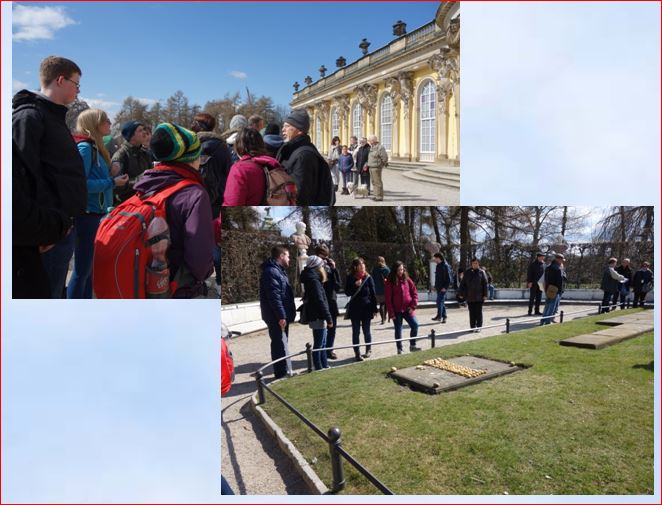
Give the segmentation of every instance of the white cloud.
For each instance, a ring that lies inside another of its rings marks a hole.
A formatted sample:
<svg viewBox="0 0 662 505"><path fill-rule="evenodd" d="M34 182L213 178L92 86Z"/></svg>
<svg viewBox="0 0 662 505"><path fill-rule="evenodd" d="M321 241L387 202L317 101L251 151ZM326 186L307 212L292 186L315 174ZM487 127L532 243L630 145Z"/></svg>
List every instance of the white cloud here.
<svg viewBox="0 0 662 505"><path fill-rule="evenodd" d="M120 103L102 99L98 98L87 98L81 97L81 100L85 101L91 108L96 108L101 109L107 111L119 107Z"/></svg>
<svg viewBox="0 0 662 505"><path fill-rule="evenodd" d="M27 89L30 87L27 83L14 79L12 81L12 93L16 93L22 89Z"/></svg>
<svg viewBox="0 0 662 505"><path fill-rule="evenodd" d="M63 7L44 7L17 5L13 10L13 40L17 42L35 40L49 40L54 38L54 33L59 30L75 23L75 21L67 16Z"/></svg>
<svg viewBox="0 0 662 505"><path fill-rule="evenodd" d="M103 98L107 96L105 93L98 93L95 95L99 98Z"/></svg>
<svg viewBox="0 0 662 505"><path fill-rule="evenodd" d="M229 76L230 75L238 79L246 79L248 76L245 72L237 70L232 70L234 71L229 72Z"/></svg>
<svg viewBox="0 0 662 505"><path fill-rule="evenodd" d="M160 100L150 98L136 97L134 97L135 99L145 105L150 106L151 106L155 104Z"/></svg>

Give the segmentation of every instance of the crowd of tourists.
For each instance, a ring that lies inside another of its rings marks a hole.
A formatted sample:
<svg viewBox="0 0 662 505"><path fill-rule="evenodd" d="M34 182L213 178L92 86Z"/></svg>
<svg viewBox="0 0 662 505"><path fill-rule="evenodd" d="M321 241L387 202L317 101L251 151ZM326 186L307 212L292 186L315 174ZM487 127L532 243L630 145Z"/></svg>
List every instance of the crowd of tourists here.
<svg viewBox="0 0 662 505"><path fill-rule="evenodd" d="M20 90L13 98L12 137L13 298L169 297L184 298L206 297L208 288L221 292L219 231L222 207L245 205L331 205L336 201L331 167L309 138L310 118L305 110L293 110L281 124L266 124L261 116L234 115L225 133L216 133L216 119L205 112L196 115L191 125L164 123L154 126L131 120L121 125L121 142L111 135L111 120L105 111L93 108L81 112L72 133L65 122L68 107L78 97L83 73L75 61L52 55L40 63L40 91ZM122 248L117 241L131 242L117 230L127 226L128 214L145 213L145 204L154 207L154 216L164 218L167 224L143 246L134 244L136 258L145 251L139 262L120 259L116 264L107 264L102 248L129 251L129 246ZM147 287L152 281L162 287L166 276L168 286L154 295ZM159 257L167 246L167 270ZM109 287L115 281L126 286ZM68 274L73 257L73 273Z"/></svg>
<svg viewBox="0 0 662 505"><path fill-rule="evenodd" d="M352 344L356 362L371 358L371 325L379 321L382 325L392 320L397 353L404 353L402 333L403 321L409 325L409 352L420 350L416 345L419 325L416 314L419 301L418 290L402 261L395 261L389 269L383 256L377 257L371 269L361 257L354 258L344 276L344 282L327 246L321 245L314 248L313 255L306 257L299 279L303 287L302 304L296 308L294 292L288 277L290 258L288 246L274 246L270 256L262 265L259 293L262 320L266 323L271 342L272 361L288 355L289 326L300 312L299 322L310 327L313 339L312 354L314 370L329 369L329 361L338 358L334 350L339 315L338 294L342 288L347 299L342 316L351 323ZM471 259L469 268L459 269L457 276L441 253L434 253L433 258L435 265L433 286L436 310L433 321L447 323L446 297L450 289L454 289L457 302L468 307L470 329L479 333L483 325L483 305L490 297L491 276L476 257ZM540 326L554 323L567 282L564 254L552 252L550 262L546 262L546 254L539 252L529 266L527 274L527 286L530 290L528 315L541 316ZM617 296L632 288L635 294L635 307L640 304L651 289L653 276L648 263L644 261L640 270L634 273L629 269L629 260L623 260L621 267L615 268L617 259L611 258L602 278L606 296ZM285 359L274 364L274 373L278 379L291 373ZM366 352L361 353L361 332ZM543 292L545 296L544 309L540 311ZM625 308L625 300L621 298L621 308ZM611 282L615 282L618 289L613 290Z"/></svg>

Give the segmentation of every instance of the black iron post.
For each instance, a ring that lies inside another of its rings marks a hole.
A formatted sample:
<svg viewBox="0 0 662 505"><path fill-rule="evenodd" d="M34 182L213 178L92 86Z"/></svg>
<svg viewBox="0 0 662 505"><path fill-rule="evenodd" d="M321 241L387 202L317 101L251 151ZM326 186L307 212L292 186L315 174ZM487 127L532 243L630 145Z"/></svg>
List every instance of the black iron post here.
<svg viewBox="0 0 662 505"><path fill-rule="evenodd" d="M431 343L431 347L434 348L436 347L436 334L434 329L432 329L430 335Z"/></svg>
<svg viewBox="0 0 662 505"><path fill-rule="evenodd" d="M265 397L264 393L262 380L263 376L262 372L258 370L255 374L257 387L258 397L258 404L261 404L260 405L265 403Z"/></svg>
<svg viewBox="0 0 662 505"><path fill-rule="evenodd" d="M510 333L510 320L508 317L506 320L506 333Z"/></svg>
<svg viewBox="0 0 662 505"><path fill-rule="evenodd" d="M563 323L564 321L564 312L562 309L560 312L560 323Z"/></svg>
<svg viewBox="0 0 662 505"><path fill-rule="evenodd" d="M310 343L306 343L306 350L307 360L308 372L312 372L313 370L312 346Z"/></svg>
<svg viewBox="0 0 662 505"><path fill-rule="evenodd" d="M339 428L333 427L328 430L330 455L331 459L333 480L332 487L332 492L336 493L342 490L345 486L344 470L343 469L341 456L338 450L341 444L341 432Z"/></svg>

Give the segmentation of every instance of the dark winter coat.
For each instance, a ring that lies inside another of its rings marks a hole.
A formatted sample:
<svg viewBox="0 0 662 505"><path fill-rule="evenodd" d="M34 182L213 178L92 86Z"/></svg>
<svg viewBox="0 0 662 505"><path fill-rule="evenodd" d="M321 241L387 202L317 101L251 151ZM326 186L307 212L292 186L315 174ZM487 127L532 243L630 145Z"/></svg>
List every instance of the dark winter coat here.
<svg viewBox="0 0 662 505"><path fill-rule="evenodd" d="M320 272L316 269L304 268L300 275L300 279L304 287L304 302L306 306L308 321L323 320L328 323L332 323L332 317L329 306L326 293L320 278Z"/></svg>
<svg viewBox="0 0 662 505"><path fill-rule="evenodd" d="M619 292L622 283L612 277L612 271L613 269L608 266L603 270L603 273L600 288L607 293L615 293Z"/></svg>
<svg viewBox="0 0 662 505"><path fill-rule="evenodd" d="M377 295L384 295L385 291L385 280L390 273L390 269L384 265L383 267L375 266L372 270L371 274L373 278L375 286L375 290Z"/></svg>
<svg viewBox="0 0 662 505"><path fill-rule="evenodd" d="M357 170L362 171L364 167L368 160L368 156L370 151L370 145L371 144L367 143L359 148L356 155L356 166Z"/></svg>
<svg viewBox="0 0 662 505"><path fill-rule="evenodd" d="M450 267L447 262L443 261L436 266L435 273L435 289L438 293L442 288L447 290L450 286L452 279L452 275Z"/></svg>
<svg viewBox="0 0 662 505"><path fill-rule="evenodd" d="M334 193L330 169L327 163L312 143L308 135L301 135L290 141L283 144L277 154L277 159L294 179L297 187L298 196L296 205L303 206L326 206L333 205Z"/></svg>
<svg viewBox="0 0 662 505"><path fill-rule="evenodd" d="M634 275L632 286L635 293L643 293L645 285L653 281L653 273L651 270L647 270L639 269Z"/></svg>
<svg viewBox="0 0 662 505"><path fill-rule="evenodd" d="M488 289L487 290L488 282L486 273L480 268L476 270L471 268L464 271L463 277L459 287L460 292L465 301L470 302L482 302L487 297Z"/></svg>
<svg viewBox="0 0 662 505"><path fill-rule="evenodd" d="M280 166L277 160L267 155L252 157L249 155L243 155L232 167L229 174L225 191L224 202L224 206L257 206L262 205L266 195L265 188L266 181L263 166L267 166L270 169Z"/></svg>
<svg viewBox="0 0 662 505"><path fill-rule="evenodd" d="M332 315L333 316L337 316L339 312L337 301L337 292L342 288L341 284L340 275L337 269L333 268L333 269L327 264L325 268L327 275L327 281L323 285L329 305L329 309Z"/></svg>
<svg viewBox="0 0 662 505"><path fill-rule="evenodd" d="M213 270L212 251L214 244L211 209L208 196L199 173L186 164L171 162L167 162L145 172L140 180L135 186L136 191L142 193L157 192L182 180L183 176L168 168L173 166L189 173L199 184L188 186L173 194L166 202L166 219L169 226L171 242L168 251L168 257L171 279L183 279L172 297L179 298L191 298L206 293L204 282Z"/></svg>
<svg viewBox="0 0 662 505"><path fill-rule="evenodd" d="M544 279L544 283L545 289L550 285L555 286L559 289L559 294L562 294L564 289L564 282L565 274L558 263L559 262L553 261L545 270Z"/></svg>
<svg viewBox="0 0 662 505"><path fill-rule="evenodd" d="M368 277L363 283L360 291L349 304L347 309L349 314L350 319L358 319L360 320L371 319L377 311L377 305L374 281L372 277ZM345 289L345 293L349 298L356 292L358 288L355 284L356 278L351 274L346 277Z"/></svg>
<svg viewBox="0 0 662 505"><path fill-rule="evenodd" d="M627 280L623 285L624 288L629 290L631 288L631 284L633 279L633 272L629 265L625 268L623 265L619 265L615 270L619 274L624 276Z"/></svg>
<svg viewBox="0 0 662 505"><path fill-rule="evenodd" d="M390 318L394 319L396 314L401 313L406 313L411 308L411 315L415 316L415 310L418 304L418 295L416 286L412 279L407 277L406 281L401 278L397 278L393 284L388 278L385 284L385 303Z"/></svg>
<svg viewBox="0 0 662 505"><path fill-rule="evenodd" d="M200 172L203 178L209 197L211 203L213 216L218 216L222 207L227 178L232 164L230 148L221 136L213 132L204 132L200 131L197 135L201 143L201 163Z"/></svg>
<svg viewBox="0 0 662 505"><path fill-rule="evenodd" d="M121 170L120 174L127 174L129 177L129 181L125 186L116 188L114 190L116 197L120 202L124 201L134 195L136 191L135 187L139 177L153 166L153 160L151 154L141 146L135 146L126 141L122 145L113 156L111 164L115 162L119 162L121 166Z"/></svg>
<svg viewBox="0 0 662 505"><path fill-rule="evenodd" d="M13 198L13 209L18 211L19 216L13 216L19 226L14 226L14 245L43 245L52 244L60 240L71 226L71 218L83 214L87 205L87 183L82 160L74 140L65 123L67 107L55 103L42 96L23 89L13 97L12 134L16 157L21 159L12 172L18 172L21 184L13 187L19 191Z"/></svg>
<svg viewBox="0 0 662 505"><path fill-rule="evenodd" d="M276 262L273 258L269 258L262 265L262 273L260 279L259 293L261 316L265 323L270 326L277 325L279 320L284 319L289 322L294 321L296 313L293 290L290 285L287 273L283 267Z"/></svg>
<svg viewBox="0 0 662 505"><path fill-rule="evenodd" d="M545 270L545 264L535 260L529 264L527 272L527 283L531 283L536 287L538 281L543 274Z"/></svg>

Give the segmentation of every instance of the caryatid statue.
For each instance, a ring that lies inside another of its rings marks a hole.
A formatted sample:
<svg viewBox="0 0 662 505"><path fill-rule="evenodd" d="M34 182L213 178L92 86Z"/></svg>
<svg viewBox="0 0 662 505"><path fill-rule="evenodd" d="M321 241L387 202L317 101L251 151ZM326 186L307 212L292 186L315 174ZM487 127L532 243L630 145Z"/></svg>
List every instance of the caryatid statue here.
<svg viewBox="0 0 662 505"><path fill-rule="evenodd" d="M305 266L308 257L307 250L311 243L311 238L306 235L306 224L303 222L297 222L295 226L297 231L289 237L297 248L297 256L298 272L302 271Z"/></svg>

